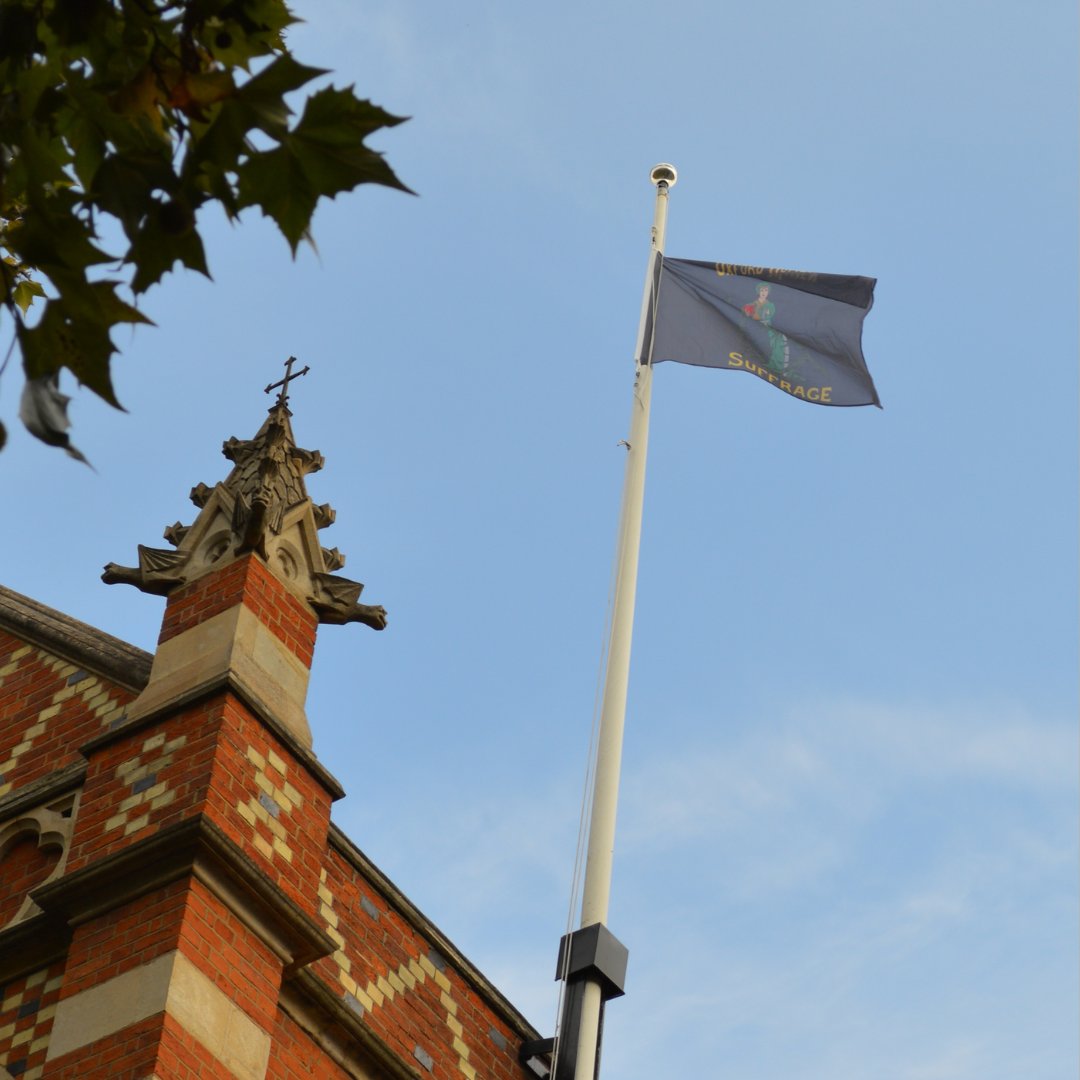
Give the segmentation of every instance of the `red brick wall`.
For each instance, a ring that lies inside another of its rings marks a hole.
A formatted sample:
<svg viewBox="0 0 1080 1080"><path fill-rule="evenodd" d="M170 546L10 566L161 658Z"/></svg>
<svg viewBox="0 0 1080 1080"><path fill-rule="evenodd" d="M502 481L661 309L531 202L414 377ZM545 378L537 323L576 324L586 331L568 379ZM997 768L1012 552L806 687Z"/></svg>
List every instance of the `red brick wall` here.
<svg viewBox="0 0 1080 1080"><path fill-rule="evenodd" d="M474 990L467 979L410 922L382 891L332 847L327 853L324 880L320 889L320 914L329 934L345 941L334 955L317 962L314 969L380 1038L423 1075L430 1074L434 1080L471 1080L474 1076L489 1080L519 1080L530 1075L516 1059L520 1038Z"/></svg>
<svg viewBox="0 0 1080 1080"><path fill-rule="evenodd" d="M0 796L80 760L78 746L105 730L122 715L124 706L135 696L129 691L89 673L70 662L0 631Z"/></svg>
<svg viewBox="0 0 1080 1080"><path fill-rule="evenodd" d="M202 812L206 801L225 708L223 695L174 716L125 734L95 751L89 760L67 871L77 870L103 855L118 851L164 827Z"/></svg>
<svg viewBox="0 0 1080 1080"><path fill-rule="evenodd" d="M318 976L414 1073L435 1080L523 1080L531 1075L516 1060L520 1037L449 958L443 957L393 895L328 840L331 794L266 724L226 691L136 730L120 729L90 753L66 869L74 871L203 813L252 860L282 893L310 914L338 944L336 952L312 966ZM178 948L261 1028L273 1035L268 1078L338 1080L346 1075L278 1006L282 961L195 878L184 878L75 927L65 965L26 977L25 984L0 987L0 1008L17 1014L7 1043L0 1036L0 1064L25 1060L31 1077L43 1060L54 1004ZM132 694L41 650L0 634L0 796L82 759L78 748L116 724ZM160 1076L180 1080L227 1077L221 1064L170 1018L158 1015L50 1063L43 1080ZM239 602L248 606L297 655L310 662L316 624L313 614L273 578L259 559L248 555L171 597L162 641ZM53 864L32 842L17 838L0 857L0 927ZM37 1016L37 1028L19 1044L12 1043ZM11 1057L25 1043L34 1060ZM32 1011L24 992L41 991ZM11 1019L0 1011L0 1032Z"/></svg>
<svg viewBox="0 0 1080 1080"><path fill-rule="evenodd" d="M284 745L247 708L229 694L221 694L186 711L122 736L91 754L67 870L71 871L126 847L171 824L203 813L261 867L289 898L311 913L315 912L317 886L330 818L330 795Z"/></svg>
<svg viewBox="0 0 1080 1080"><path fill-rule="evenodd" d="M61 997L65 999L88 988L141 966L176 948L187 909L188 882L181 879L154 893L122 905L98 919L76 927L69 950Z"/></svg>
<svg viewBox="0 0 1080 1080"><path fill-rule="evenodd" d="M186 911L178 942L180 951L234 1003L265 1031L270 1032L275 1025L282 970L281 960L198 880L192 880L186 896Z"/></svg>
<svg viewBox="0 0 1080 1080"><path fill-rule="evenodd" d="M198 880L184 879L130 902L76 928L59 997L64 1000L177 949L265 1032L274 1030L282 967L279 958ZM231 1073L172 1018L159 1014L70 1052L50 1065L47 1078L136 1076L141 1080L152 1073L171 1080L219 1077L234 1080Z"/></svg>
<svg viewBox="0 0 1080 1080"><path fill-rule="evenodd" d="M63 964L53 964L0 986L0 1063L15 1077L36 1076L44 1062L56 1004L59 997Z"/></svg>
<svg viewBox="0 0 1080 1080"><path fill-rule="evenodd" d="M7 924L18 912L27 893L46 879L59 860L61 852L57 847L40 848L36 831L16 837L6 850L0 849L0 878L3 882L3 888L0 892L0 928Z"/></svg>
<svg viewBox="0 0 1080 1080"><path fill-rule="evenodd" d="M87 1080L107 1077L111 1080L145 1080L155 1074L165 1017L163 1013L139 1022L65 1055L48 1063L43 1080ZM222 1080L236 1080L228 1075L209 1073L205 1075L218 1077Z"/></svg>
<svg viewBox="0 0 1080 1080"><path fill-rule="evenodd" d="M169 1015L165 1013L161 1043L159 1047L155 1075L166 1080L236 1080L236 1076Z"/></svg>
<svg viewBox="0 0 1080 1080"><path fill-rule="evenodd" d="M329 827L331 798L327 791L281 741L238 701L230 697L225 708L225 721L220 733L207 804L208 815L266 871L288 897L308 912L316 911L318 880Z"/></svg>
<svg viewBox="0 0 1080 1080"><path fill-rule="evenodd" d="M332 1061L288 1015L279 1010L277 1014L266 1080L349 1080L350 1074Z"/></svg>
<svg viewBox="0 0 1080 1080"><path fill-rule="evenodd" d="M159 640L161 644L196 625L241 603L246 606L310 668L318 622L314 613L286 589L256 555L249 554L173 592L169 597Z"/></svg>

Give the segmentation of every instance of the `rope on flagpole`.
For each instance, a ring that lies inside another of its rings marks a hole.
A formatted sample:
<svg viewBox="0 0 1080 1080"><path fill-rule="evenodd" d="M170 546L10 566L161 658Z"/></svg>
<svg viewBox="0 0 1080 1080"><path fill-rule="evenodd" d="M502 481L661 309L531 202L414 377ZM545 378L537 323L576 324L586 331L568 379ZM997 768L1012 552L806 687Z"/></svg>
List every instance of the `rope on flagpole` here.
<svg viewBox="0 0 1080 1080"><path fill-rule="evenodd" d="M603 692L619 573L622 538L618 532L612 558L605 620L595 683L592 719L581 803L577 841L565 930L568 936L573 930L576 915L580 905L591 810ZM552 1062L558 1061L561 1020L571 951L565 950L557 976L559 983ZM618 445L630 448L626 440L619 440Z"/></svg>

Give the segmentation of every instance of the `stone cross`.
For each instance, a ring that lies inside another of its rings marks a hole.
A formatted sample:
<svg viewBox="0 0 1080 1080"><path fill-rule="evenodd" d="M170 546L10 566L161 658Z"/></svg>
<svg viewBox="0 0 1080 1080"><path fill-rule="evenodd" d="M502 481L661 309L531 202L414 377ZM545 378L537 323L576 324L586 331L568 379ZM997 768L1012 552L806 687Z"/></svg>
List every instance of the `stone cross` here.
<svg viewBox="0 0 1080 1080"><path fill-rule="evenodd" d="M264 393L270 393L273 389L281 387L276 403L277 407L286 405L288 400L288 383L294 379L307 374L310 369L307 364L302 370L292 373L292 365L298 361L291 355L285 363L286 374L283 379L275 383L270 384L264 389Z"/></svg>

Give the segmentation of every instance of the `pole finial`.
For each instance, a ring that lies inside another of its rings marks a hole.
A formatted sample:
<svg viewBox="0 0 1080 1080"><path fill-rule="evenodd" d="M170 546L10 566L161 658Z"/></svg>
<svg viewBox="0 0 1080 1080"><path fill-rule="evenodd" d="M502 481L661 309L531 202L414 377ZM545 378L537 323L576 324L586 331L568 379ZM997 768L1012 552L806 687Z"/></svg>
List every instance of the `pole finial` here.
<svg viewBox="0 0 1080 1080"><path fill-rule="evenodd" d="M677 181L677 171L675 167L668 163L660 163L653 167L650 173L650 179L653 184L658 186L663 184L669 188L674 187Z"/></svg>

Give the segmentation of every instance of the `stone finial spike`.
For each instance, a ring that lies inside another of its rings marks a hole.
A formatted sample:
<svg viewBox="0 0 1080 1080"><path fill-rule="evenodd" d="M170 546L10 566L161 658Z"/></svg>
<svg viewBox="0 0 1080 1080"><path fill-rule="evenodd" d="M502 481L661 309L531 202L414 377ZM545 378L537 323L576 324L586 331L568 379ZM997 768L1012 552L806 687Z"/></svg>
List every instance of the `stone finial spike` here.
<svg viewBox="0 0 1080 1080"><path fill-rule="evenodd" d="M310 451L294 447L290 452L290 456L300 472L305 475L319 471L324 467L325 457L318 451Z"/></svg>
<svg viewBox="0 0 1080 1080"><path fill-rule="evenodd" d="M346 556L340 552L337 548L328 548L322 547L321 552L326 570L332 572L340 569L346 564Z"/></svg>
<svg viewBox="0 0 1080 1080"><path fill-rule="evenodd" d="M231 436L222 443L222 454L230 461L236 462L238 453L251 446L250 440L240 440L235 436Z"/></svg>
<svg viewBox="0 0 1080 1080"><path fill-rule="evenodd" d="M191 527L183 525L179 520L174 523L166 527L163 533L163 537L175 547L179 547Z"/></svg>

